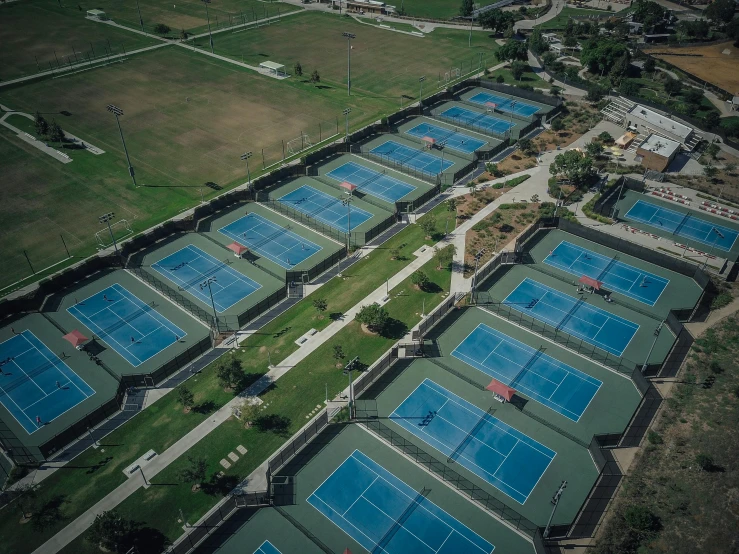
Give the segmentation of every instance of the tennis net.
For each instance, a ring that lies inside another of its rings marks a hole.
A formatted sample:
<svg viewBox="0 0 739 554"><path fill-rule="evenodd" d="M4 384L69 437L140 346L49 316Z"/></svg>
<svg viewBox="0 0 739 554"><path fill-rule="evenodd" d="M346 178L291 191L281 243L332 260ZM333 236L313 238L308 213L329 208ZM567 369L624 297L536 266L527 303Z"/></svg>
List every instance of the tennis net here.
<svg viewBox="0 0 739 554"><path fill-rule="evenodd" d="M461 453L470 443L474 439L476 434L489 419L488 419L495 411L491 406L479 419L470 431L465 436L455 448L450 455L447 461L450 462L455 462Z"/></svg>
<svg viewBox="0 0 739 554"><path fill-rule="evenodd" d="M372 550L370 554L380 554L385 552L385 548L405 522L409 519L412 514L420 504L423 499L430 493L430 489L424 487L411 502L406 508L399 518L398 518Z"/></svg>
<svg viewBox="0 0 739 554"><path fill-rule="evenodd" d="M563 318L557 326L556 329L559 330L572 318L574 314L585 301L585 298L580 298Z"/></svg>

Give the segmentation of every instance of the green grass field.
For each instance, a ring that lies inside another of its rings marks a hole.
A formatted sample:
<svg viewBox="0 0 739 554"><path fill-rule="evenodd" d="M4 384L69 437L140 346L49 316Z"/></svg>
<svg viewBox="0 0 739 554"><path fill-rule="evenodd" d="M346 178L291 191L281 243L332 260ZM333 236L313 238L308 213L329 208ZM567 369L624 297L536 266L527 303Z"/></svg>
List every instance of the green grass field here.
<svg viewBox="0 0 739 554"><path fill-rule="evenodd" d="M9 2L0 6L0 45L0 80L8 80L36 73L40 70L48 71L50 62L55 68L59 64L65 65L68 59L81 61L88 56L103 56L108 51L119 53L155 44L160 41L86 19L84 11L79 11L76 4L70 4L60 7L56 0L36 0L32 2Z"/></svg>
<svg viewBox="0 0 739 554"><path fill-rule="evenodd" d="M492 65L497 44L484 33L477 32L472 34L472 47L468 48L468 32L438 28L423 38L385 30L378 27L361 24L350 18L339 19L335 15L320 13L306 13L286 18L276 25L226 34L214 38L216 53L250 64L256 64L269 60L284 64L291 74L297 61L301 63L305 82L314 69L319 71L322 86L345 87L347 67L347 40L342 37L342 32L356 33L356 39L352 40L352 93L362 98L362 102L386 100L394 108L400 107L400 95L406 95L406 101L417 100L419 92L418 78L423 75L428 76L424 88L424 96L438 89L438 78L452 67L462 67L465 72L478 67L481 52ZM202 48L209 48L207 38L200 38L195 43Z"/></svg>
<svg viewBox="0 0 739 554"><path fill-rule="evenodd" d="M458 15L461 4L461 0L401 0L401 3L395 2L396 8L404 7L407 15L412 17L438 19L449 19ZM481 6L485 6L494 3L495 0L480 0L475 3Z"/></svg>
<svg viewBox="0 0 739 554"><path fill-rule="evenodd" d="M544 30L551 29L563 29L566 27L568 19L571 18L593 16L605 19L613 15L613 13L608 11L600 10L583 9L570 7L564 7L560 13L554 18L538 25L536 27Z"/></svg>
<svg viewBox="0 0 739 554"><path fill-rule="evenodd" d="M193 33L207 32L206 8L201 0L150 0L145 2L139 2L144 28L147 32L153 32L153 27L160 23L171 27L173 36L179 36L181 29ZM212 31L234 24L258 20L302 9L294 5L266 0L218 0L208 6L208 13ZM136 0L88 0L80 4L84 10L93 9L101 9L116 23L136 29L141 29Z"/></svg>
<svg viewBox="0 0 739 554"><path fill-rule="evenodd" d="M516 86L514 85L528 84L540 88L550 86L529 67L528 65L520 80L515 79L509 68L502 68L491 72L488 76L493 82L497 82L497 76L503 76L503 83Z"/></svg>

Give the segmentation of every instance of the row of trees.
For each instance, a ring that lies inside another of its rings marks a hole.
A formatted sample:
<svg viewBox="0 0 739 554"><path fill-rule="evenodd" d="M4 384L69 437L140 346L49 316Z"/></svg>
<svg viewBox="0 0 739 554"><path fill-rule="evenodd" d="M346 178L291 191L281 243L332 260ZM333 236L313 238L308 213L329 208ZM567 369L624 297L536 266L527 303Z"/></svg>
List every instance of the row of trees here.
<svg viewBox="0 0 739 554"><path fill-rule="evenodd" d="M44 138L53 142L62 143L65 139L65 133L55 120L52 120L50 124L39 112L37 112L34 121L34 127L37 136Z"/></svg>
<svg viewBox="0 0 739 554"><path fill-rule="evenodd" d="M317 69L311 73L309 79L312 85L320 82L320 75ZM303 69L301 64L298 60L294 67L294 74L299 77L303 77Z"/></svg>

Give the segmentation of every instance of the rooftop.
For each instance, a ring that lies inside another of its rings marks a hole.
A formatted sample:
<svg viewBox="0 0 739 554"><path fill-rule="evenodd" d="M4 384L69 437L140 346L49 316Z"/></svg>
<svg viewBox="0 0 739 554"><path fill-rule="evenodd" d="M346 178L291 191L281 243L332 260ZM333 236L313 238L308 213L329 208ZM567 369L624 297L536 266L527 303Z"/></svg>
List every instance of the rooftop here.
<svg viewBox="0 0 739 554"><path fill-rule="evenodd" d="M645 150L667 158L673 155L680 147L680 143L652 133L639 147L639 149Z"/></svg>
<svg viewBox="0 0 739 554"><path fill-rule="evenodd" d="M639 104L638 104L631 109L629 113L645 121L657 131L662 130L670 134L675 135L684 140L688 138L693 129L668 117Z"/></svg>

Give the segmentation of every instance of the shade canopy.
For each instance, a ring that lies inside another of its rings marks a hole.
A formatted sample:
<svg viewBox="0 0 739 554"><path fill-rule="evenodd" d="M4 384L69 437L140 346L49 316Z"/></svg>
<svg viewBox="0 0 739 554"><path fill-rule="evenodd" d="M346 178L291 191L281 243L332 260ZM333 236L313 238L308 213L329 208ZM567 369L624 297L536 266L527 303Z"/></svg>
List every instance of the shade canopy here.
<svg viewBox="0 0 739 554"><path fill-rule="evenodd" d="M436 140L432 137L428 136L425 136L421 139L425 142L432 145L435 144Z"/></svg>
<svg viewBox="0 0 739 554"><path fill-rule="evenodd" d="M341 187L346 189L350 191L350 192L355 190L357 187L357 186L351 183L345 181L340 184Z"/></svg>
<svg viewBox="0 0 739 554"><path fill-rule="evenodd" d="M592 278L586 276L582 276L579 280L579 282L588 286L590 286L599 291L603 283L602 282Z"/></svg>
<svg viewBox="0 0 739 554"><path fill-rule="evenodd" d="M516 391L512 388L494 379L493 379L486 389L502 397L509 402L514 395Z"/></svg>
<svg viewBox="0 0 739 554"><path fill-rule="evenodd" d="M63 338L72 344L75 348L81 344L89 340L89 338L85 337L79 330L74 330L69 333L63 336Z"/></svg>
<svg viewBox="0 0 739 554"><path fill-rule="evenodd" d="M248 248L236 242L234 242L230 244L226 247L238 255L242 255L244 252L248 251Z"/></svg>
<svg viewBox="0 0 739 554"><path fill-rule="evenodd" d="M497 104L492 102L486 102L485 105L486 106L494 109L497 108Z"/></svg>

